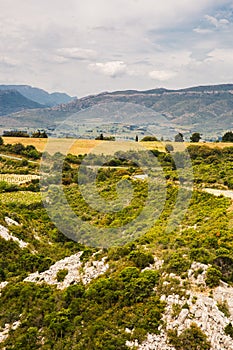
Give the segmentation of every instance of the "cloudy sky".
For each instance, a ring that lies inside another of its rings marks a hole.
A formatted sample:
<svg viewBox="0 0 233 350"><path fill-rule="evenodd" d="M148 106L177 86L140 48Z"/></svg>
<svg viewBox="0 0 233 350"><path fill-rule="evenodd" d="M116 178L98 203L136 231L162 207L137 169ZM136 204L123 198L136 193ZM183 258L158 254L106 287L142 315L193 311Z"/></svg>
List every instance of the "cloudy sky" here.
<svg viewBox="0 0 233 350"><path fill-rule="evenodd" d="M103 91L127 89L148 89L157 87L176 88L204 84L227 83L233 81L233 0L76 0L0 0L0 84L27 84L43 88L49 91L62 91L79 97Z"/></svg>

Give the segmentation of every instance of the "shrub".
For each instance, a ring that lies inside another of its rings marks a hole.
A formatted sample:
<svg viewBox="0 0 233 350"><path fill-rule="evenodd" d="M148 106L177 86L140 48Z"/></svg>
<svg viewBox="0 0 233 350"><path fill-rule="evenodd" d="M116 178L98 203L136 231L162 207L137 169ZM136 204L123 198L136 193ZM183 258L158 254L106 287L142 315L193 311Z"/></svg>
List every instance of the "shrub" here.
<svg viewBox="0 0 233 350"><path fill-rule="evenodd" d="M143 142L152 141L158 141L158 139L154 136L146 136L140 140Z"/></svg>
<svg viewBox="0 0 233 350"><path fill-rule="evenodd" d="M190 260L179 253L173 253L167 260L167 268L168 272L173 273L180 274L183 272L185 272L190 268L191 264Z"/></svg>
<svg viewBox="0 0 233 350"><path fill-rule="evenodd" d="M58 271L56 277L58 282L63 282L65 278L68 273L68 270L66 269L62 269Z"/></svg>
<svg viewBox="0 0 233 350"><path fill-rule="evenodd" d="M212 347L210 343L207 339L207 337L198 326L194 323L192 323L190 327L190 328L185 329L178 337L176 330L172 330L168 332L169 342L178 350L208 350Z"/></svg>
<svg viewBox="0 0 233 350"><path fill-rule="evenodd" d="M134 263L137 267L142 269L154 263L154 259L152 254L150 253L146 253L139 251L132 251L129 255L129 260L133 261Z"/></svg>
<svg viewBox="0 0 233 350"><path fill-rule="evenodd" d="M231 315L229 309L228 303L225 301L221 302L218 302L217 305L218 309L222 312L223 312L226 317L230 317Z"/></svg>
<svg viewBox="0 0 233 350"><path fill-rule="evenodd" d="M173 151L174 149L173 145L169 144L166 144L165 147L166 152L169 153Z"/></svg>
<svg viewBox="0 0 233 350"><path fill-rule="evenodd" d="M230 323L225 327L224 332L225 330L225 334L229 335L233 340L233 327L231 323Z"/></svg>
<svg viewBox="0 0 233 350"><path fill-rule="evenodd" d="M220 280L222 276L221 272L216 268L212 267L207 268L206 279L205 281L207 285L211 288L217 287L219 285L220 281Z"/></svg>

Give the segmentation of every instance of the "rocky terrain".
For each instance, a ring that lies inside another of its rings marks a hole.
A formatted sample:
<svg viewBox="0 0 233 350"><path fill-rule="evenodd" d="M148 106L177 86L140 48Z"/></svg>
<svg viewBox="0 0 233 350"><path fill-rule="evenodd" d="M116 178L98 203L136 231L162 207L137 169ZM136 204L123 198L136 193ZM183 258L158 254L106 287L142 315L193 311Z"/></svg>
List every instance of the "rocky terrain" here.
<svg viewBox="0 0 233 350"><path fill-rule="evenodd" d="M166 308L163 316L164 326L160 327L160 334L148 334L146 339L140 346L137 340L131 342L127 342L128 346L132 347L136 346L140 350L175 350L175 348L169 344L167 336L167 331L177 329L178 335L193 323L197 324L207 336L211 344L211 350L229 350L233 349L233 339L225 334L224 329L229 323L233 321L233 288L222 282L220 286L214 289L212 295L208 293L208 289L205 283L205 276L208 265L197 263L193 263L190 270L188 272L188 281L190 282L191 286L186 296L180 297L180 295L174 294L161 296L161 300L166 302ZM218 303L222 303L226 302L229 307L230 316L226 317L218 308ZM202 273L195 277L195 272L201 269ZM179 311L175 316L174 311L175 306ZM179 279L179 277L173 274L170 277ZM201 287L202 292L199 291Z"/></svg>
<svg viewBox="0 0 233 350"><path fill-rule="evenodd" d="M233 342L232 338L225 334L224 329L230 322L233 322L233 288L223 282L211 291L206 285L205 281L208 265L197 263L193 263L187 274L187 279L183 280L178 276L173 273L169 275L165 274L163 283L168 286L174 279L179 280L180 284L184 286L188 283L189 289L183 288L184 296L175 293L161 296L161 301L166 302L166 307L163 316L163 323L160 327L160 334L148 334L146 340L140 345L137 339L126 342L127 347L135 347L139 350L174 350L175 348L169 345L167 333L170 329L177 329L178 335L194 323L206 334L211 344L211 350L229 350L233 349ZM95 253L84 265L80 259L82 251L70 256L69 256L57 262L44 272L35 272L24 279L25 282L44 283L56 286L59 289L64 289L71 285L81 282L87 284L105 272L109 269L109 265L106 261L106 257L101 258L101 260L95 259ZM5 341L10 330L13 331L19 326L20 321L11 324L5 324L5 328L0 331L0 342ZM27 244L11 235L8 229L1 225L0 228L2 237L7 240L12 239L18 241L20 247L24 248ZM157 270L162 268L164 262L155 257L154 263L143 270ZM64 280L59 282L57 279L57 273L64 269L68 270ZM227 316L219 309L219 305L224 303L228 306L229 315ZM16 221L6 216L5 220L8 225L20 225ZM7 282L2 282L0 286L1 291L7 284ZM126 330L126 332L131 332L131 330Z"/></svg>

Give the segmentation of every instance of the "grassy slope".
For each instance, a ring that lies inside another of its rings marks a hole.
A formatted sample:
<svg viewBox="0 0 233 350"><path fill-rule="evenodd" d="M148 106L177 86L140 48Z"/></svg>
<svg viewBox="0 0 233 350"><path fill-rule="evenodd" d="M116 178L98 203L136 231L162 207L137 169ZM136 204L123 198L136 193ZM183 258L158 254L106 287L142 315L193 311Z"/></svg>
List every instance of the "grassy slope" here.
<svg viewBox="0 0 233 350"><path fill-rule="evenodd" d="M30 242L29 249L20 250L16 243L1 240L0 273L2 281L7 280L12 282L4 289L0 302L0 324L11 323L20 319L22 323L18 330L12 333L5 344L7 350L26 349L73 349L80 350L87 349L94 350L101 349L126 350L125 341L131 337L124 332L126 327L134 330L132 338L142 340L147 332L153 333L157 331L163 306L158 299L161 294L185 293L184 284L173 283L169 289L163 286L164 277L155 271L155 274L144 274L140 272L151 253L165 259L164 272L178 273L185 279L186 272L193 260L211 264L217 256L228 255L229 259L233 255L232 232L232 212L229 208L232 201L222 197L217 198L209 194L195 191L188 211L180 226L169 235L166 231L166 224L176 200L177 188L174 181L175 173L171 168L171 163L168 157L162 157L163 164L170 176L168 190L167 203L161 216L154 226L143 236L133 243L121 248L112 248L105 252L109 259L110 269L105 275L91 283L88 287L74 286L63 292L46 285L38 286L33 284L22 282L26 275L39 269L46 270L54 262L83 248L65 238L50 221L43 206L39 202L39 193L24 192L18 199L19 192L3 194L0 213L0 224L5 225L4 216L9 216L23 225L9 228L13 234L26 242ZM231 171L231 154L213 154L200 153L194 162L194 178L208 185L210 181L220 182L228 178ZM103 174L108 180L99 180L100 189L104 198L116 195L114 183L120 175L119 171L107 170ZM101 218L90 213L80 200L75 187L71 184L65 188L75 210L96 220L96 224L102 225ZM146 189L138 185L138 194L143 195ZM224 174L218 171L225 165ZM159 286L154 294L153 290L155 285ZM232 282L231 277L226 276L228 282ZM27 139L28 143L35 140ZM121 176L127 175L122 171Z"/></svg>

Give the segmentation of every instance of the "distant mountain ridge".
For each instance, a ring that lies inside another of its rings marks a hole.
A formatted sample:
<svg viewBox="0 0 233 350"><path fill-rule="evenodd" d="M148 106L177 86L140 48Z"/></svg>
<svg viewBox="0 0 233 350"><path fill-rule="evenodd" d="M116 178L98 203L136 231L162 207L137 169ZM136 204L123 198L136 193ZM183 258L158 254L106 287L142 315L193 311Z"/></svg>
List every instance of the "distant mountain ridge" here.
<svg viewBox="0 0 233 350"><path fill-rule="evenodd" d="M50 93L42 89L34 87L32 87L28 85L0 85L0 90L15 90L25 97L44 106L49 107L51 107L59 104L66 103L70 102L73 98L67 94L58 92Z"/></svg>
<svg viewBox="0 0 233 350"><path fill-rule="evenodd" d="M0 116L12 113L26 109L32 109L43 108L44 106L25 97L15 90L0 90Z"/></svg>
<svg viewBox="0 0 233 350"><path fill-rule="evenodd" d="M123 122L130 125L134 124L141 125L158 124L160 115L166 120L166 124L167 130L171 126L187 134L196 131L211 134L221 135L224 131L233 129L233 84L220 84L218 85L199 86L176 90L170 90L161 88L142 91L132 90L108 92L104 92L96 95L91 95L49 108L22 111L6 116L5 121L8 125L13 124L31 127L54 127L67 118L72 115L76 117L76 124L85 122L89 123L91 129L91 123L97 124L122 122L121 110L114 107L115 103L130 104L124 111L124 115ZM138 116L138 107L145 107L145 115ZM94 113L99 107L99 112ZM131 115L126 115L128 110ZM113 106L111 115L111 107Z"/></svg>

